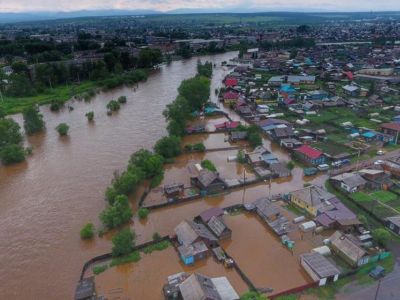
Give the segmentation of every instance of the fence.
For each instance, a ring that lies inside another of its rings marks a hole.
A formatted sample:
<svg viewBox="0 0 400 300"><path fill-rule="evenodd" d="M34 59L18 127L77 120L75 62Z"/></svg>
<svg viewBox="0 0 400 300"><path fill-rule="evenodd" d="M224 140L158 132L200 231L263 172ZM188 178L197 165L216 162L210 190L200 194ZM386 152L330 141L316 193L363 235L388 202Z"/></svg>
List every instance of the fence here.
<svg viewBox="0 0 400 300"><path fill-rule="evenodd" d="M106 260L110 260L112 257L112 253L107 253L95 257L89 260L83 265L80 277L80 281L81 280L83 279L86 272L89 268L92 265L96 263L102 262ZM171 238L169 236L165 236L160 239L151 241L135 246L132 251L138 251L143 249L147 247L158 243L164 241L168 240L168 241L172 242Z"/></svg>
<svg viewBox="0 0 400 300"><path fill-rule="evenodd" d="M299 293L307 289L318 287L318 282L313 282L301 286L286 290L272 295L268 295L268 298L272 300L282 296L298 293Z"/></svg>

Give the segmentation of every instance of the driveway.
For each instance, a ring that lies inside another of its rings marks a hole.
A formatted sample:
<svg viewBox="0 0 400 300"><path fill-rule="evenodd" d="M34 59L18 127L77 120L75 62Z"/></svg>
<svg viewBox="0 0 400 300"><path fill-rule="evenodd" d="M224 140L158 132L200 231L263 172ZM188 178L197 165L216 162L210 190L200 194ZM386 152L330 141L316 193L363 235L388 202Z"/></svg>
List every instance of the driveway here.
<svg viewBox="0 0 400 300"><path fill-rule="evenodd" d="M379 281L375 281L373 284L365 285L360 285L354 282L351 283L343 287L341 291L336 295L336 299L341 300L353 300L357 299L368 300L396 300L400 299L400 245L396 244L389 247L389 248L395 257L395 264L393 272L387 275Z"/></svg>

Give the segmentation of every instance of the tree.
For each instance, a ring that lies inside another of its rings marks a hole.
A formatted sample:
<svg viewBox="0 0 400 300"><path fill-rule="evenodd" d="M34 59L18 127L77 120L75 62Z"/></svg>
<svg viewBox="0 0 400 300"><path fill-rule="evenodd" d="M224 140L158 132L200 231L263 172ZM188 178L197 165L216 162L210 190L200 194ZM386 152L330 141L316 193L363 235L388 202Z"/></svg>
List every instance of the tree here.
<svg viewBox="0 0 400 300"><path fill-rule="evenodd" d="M92 239L94 236L94 228L95 228L93 224L92 223L88 223L84 225L80 232L80 235L81 239Z"/></svg>
<svg viewBox="0 0 400 300"><path fill-rule="evenodd" d="M294 162L293 161L289 161L287 164L287 168L290 170L293 170L295 166Z"/></svg>
<svg viewBox="0 0 400 300"><path fill-rule="evenodd" d="M181 85L179 86L178 91L180 95L187 99L189 106L192 110L200 110L207 102L210 96L210 81L208 78L201 76L196 77L192 78L182 81Z"/></svg>
<svg viewBox="0 0 400 300"><path fill-rule="evenodd" d="M217 170L215 166L210 160L206 159L201 162L201 166L205 169L207 169L207 170L215 172Z"/></svg>
<svg viewBox="0 0 400 300"><path fill-rule="evenodd" d="M244 164L246 161L244 150L240 149L239 151L238 149L237 158L237 162L242 163L240 164Z"/></svg>
<svg viewBox="0 0 400 300"><path fill-rule="evenodd" d="M142 207L140 207L138 211L138 215L139 219L146 219L149 213L150 213L149 209Z"/></svg>
<svg viewBox="0 0 400 300"><path fill-rule="evenodd" d="M107 103L106 108L110 111L115 112L113 111L118 111L120 108L120 103L118 101L114 100L110 100L108 104Z"/></svg>
<svg viewBox="0 0 400 300"><path fill-rule="evenodd" d="M125 104L127 101L127 97L125 96L121 96L118 98L118 102L121 104Z"/></svg>
<svg viewBox="0 0 400 300"><path fill-rule="evenodd" d="M385 229L383 228L379 228L372 231L372 235L375 241L380 245L386 248L391 238L391 234Z"/></svg>
<svg viewBox="0 0 400 300"><path fill-rule="evenodd" d="M117 228L126 223L131 219L133 215L129 203L127 196L123 195L116 196L113 204L109 206L100 214L100 218L104 226L105 226L109 229Z"/></svg>
<svg viewBox="0 0 400 300"><path fill-rule="evenodd" d="M128 228L124 228L112 238L113 247L112 250L112 254L114 257L123 256L129 254L133 250L135 238L135 233Z"/></svg>
<svg viewBox="0 0 400 300"><path fill-rule="evenodd" d="M20 144L22 141L22 136L20 132L20 127L18 123L11 119L6 118L4 119L0 119L0 148L1 148L9 144Z"/></svg>
<svg viewBox="0 0 400 300"><path fill-rule="evenodd" d="M8 144L5 146L0 148L0 158L2 162L6 165L23 161L25 158L26 153L22 146L14 144Z"/></svg>
<svg viewBox="0 0 400 300"><path fill-rule="evenodd" d="M32 83L29 79L26 74L20 74L16 73L18 74L12 74L10 77L10 84L6 91L6 94L10 96L19 97L32 96L36 95L36 91Z"/></svg>
<svg viewBox="0 0 400 300"><path fill-rule="evenodd" d="M91 122L94 120L94 113L95 112L91 111L85 114L85 115L90 123Z"/></svg>
<svg viewBox="0 0 400 300"><path fill-rule="evenodd" d="M107 188L105 193L105 197L107 201L110 205L113 205L114 202L116 197L119 195L113 186L111 186Z"/></svg>
<svg viewBox="0 0 400 300"><path fill-rule="evenodd" d="M262 145L262 140L259 127L255 126L257 125L252 125L247 128L248 138L248 140L251 146L254 148L258 146Z"/></svg>
<svg viewBox="0 0 400 300"><path fill-rule="evenodd" d="M202 64L200 60L198 60L197 65L197 74L201 76L208 77L206 78L211 78L212 76L212 63L207 61L203 64Z"/></svg>
<svg viewBox="0 0 400 300"><path fill-rule="evenodd" d="M38 132L42 131L45 127L45 122L43 121L43 117L35 107L31 106L32 107L29 107L23 111L24 125L25 130L28 135Z"/></svg>
<svg viewBox="0 0 400 300"><path fill-rule="evenodd" d="M175 136L167 136L169 137L164 137L157 141L154 147L156 153L164 157L165 158L172 158L180 154L181 152L181 148L180 143L181 145L181 140L179 137Z"/></svg>
<svg viewBox="0 0 400 300"><path fill-rule="evenodd" d="M65 123L60 123L56 128L56 129L58 132L60 136L66 136L68 133L69 129L69 125Z"/></svg>
<svg viewBox="0 0 400 300"><path fill-rule="evenodd" d="M133 167L127 170L113 180L113 186L118 195L128 195L134 191L137 186L141 181L143 178L143 174L141 170L137 168Z"/></svg>

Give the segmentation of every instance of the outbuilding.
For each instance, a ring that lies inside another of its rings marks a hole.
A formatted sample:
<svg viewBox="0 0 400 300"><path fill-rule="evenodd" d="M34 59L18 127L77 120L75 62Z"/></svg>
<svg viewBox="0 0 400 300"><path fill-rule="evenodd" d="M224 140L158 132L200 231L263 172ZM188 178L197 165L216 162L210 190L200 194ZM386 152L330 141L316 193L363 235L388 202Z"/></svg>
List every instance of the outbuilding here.
<svg viewBox="0 0 400 300"><path fill-rule="evenodd" d="M310 253L305 253L300 256L301 260L301 264L304 269L315 282L318 282L318 286L322 286L330 282L334 282L338 280L340 273L339 269L334 265L326 258L318 252L314 252Z"/></svg>

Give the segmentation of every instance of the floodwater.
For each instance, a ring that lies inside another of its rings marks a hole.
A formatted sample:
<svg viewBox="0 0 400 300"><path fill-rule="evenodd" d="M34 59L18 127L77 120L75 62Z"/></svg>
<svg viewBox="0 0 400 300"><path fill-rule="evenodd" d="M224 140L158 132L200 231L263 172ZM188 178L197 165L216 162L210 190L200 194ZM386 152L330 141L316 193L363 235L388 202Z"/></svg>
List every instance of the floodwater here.
<svg viewBox="0 0 400 300"><path fill-rule="evenodd" d="M188 60L173 62L157 71L144 83L140 83L135 92L132 88L122 88L97 95L90 103L78 102L70 103L75 108L71 113L66 110L56 113L50 112L48 107L41 108L47 128L47 132L28 138L27 143L33 145L34 153L25 163L0 168L0 299L71 299L83 264L89 258L109 251L111 247L109 240L96 238L94 242L82 242L79 237L79 230L87 222L99 224L98 215L105 205L103 194L112 177L113 171L125 169L130 154L142 147L151 148L157 139L166 134L165 123L162 112L167 104L174 100L177 94L177 88L182 80L193 76L196 72L197 57ZM218 64L212 84L213 90L220 85L228 70L219 66L221 62L233 58L237 53L227 53L219 55L201 57L201 60L208 60ZM111 99L115 99L122 95L128 96L128 103L122 106L121 110L112 116L106 116L106 103ZM60 138L54 129L61 121L70 124L69 137ZM94 111L96 121L89 125L84 114L89 111ZM21 122L21 116L17 115L15 119ZM173 219L178 222L178 217Z"/></svg>
<svg viewBox="0 0 400 300"><path fill-rule="evenodd" d="M189 275L195 272L211 277L219 277L226 276L238 294L244 293L248 288L236 271L233 269L226 269L222 264L218 264L215 259L211 256L205 260L199 261L193 266L185 266L180 260L178 254L171 245L169 248L160 252L155 251L150 254L145 254L141 253L141 260L137 263L131 263L126 265L114 267L107 270L96 277L96 287L99 293L110 300L125 299L143 299L160 300L164 299L162 292L162 287L167 281L167 276L186 271Z"/></svg>

